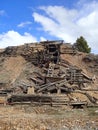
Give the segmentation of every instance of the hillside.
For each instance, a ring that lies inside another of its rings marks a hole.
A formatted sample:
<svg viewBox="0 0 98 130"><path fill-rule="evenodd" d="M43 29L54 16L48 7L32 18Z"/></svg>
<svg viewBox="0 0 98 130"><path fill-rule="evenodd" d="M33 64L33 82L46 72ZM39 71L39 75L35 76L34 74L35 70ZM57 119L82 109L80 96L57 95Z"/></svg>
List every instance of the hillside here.
<svg viewBox="0 0 98 130"><path fill-rule="evenodd" d="M4 50L0 50L0 89L9 89L14 88L16 94L17 93L22 93L27 91L28 87L29 87L33 86L36 90L36 86L35 82L36 82L40 85L44 84L44 78L46 73L42 72L47 70L47 67L44 66L46 66L48 62L42 63L40 65L36 65L35 62L37 62L38 58L39 58L36 52L38 51L41 59L42 54L41 56L42 51L44 48L42 44L34 43L30 43L32 44L26 44L21 46L9 47L5 48ZM68 51L68 45L66 44L62 44L61 47L60 54L61 52L60 59L60 60L64 62L60 63L64 65L59 66L61 69L61 71L66 71L70 65L70 68L76 68L83 71L82 72L83 76L86 77L86 80L88 82L87 80L92 80L92 82L90 83L84 83L84 88L97 89L98 89L98 55L88 54L79 52L73 53L71 53L71 51L66 52L67 49ZM81 93L73 93L69 94L69 99L70 97L74 99L77 98L77 99L82 97L82 100L87 100L87 96L86 98L85 95ZM91 95L97 98L98 100L98 95L97 91L95 92L87 92ZM58 75L58 71L56 68L54 72L56 76ZM69 88L71 87L71 84L68 84ZM72 87L76 86L77 85L73 84ZM72 47L71 44L69 48ZM65 67L63 66L67 66L67 68ZM53 92L56 90L52 90ZM63 76L62 74L61 78ZM65 48L65 52L64 50Z"/></svg>

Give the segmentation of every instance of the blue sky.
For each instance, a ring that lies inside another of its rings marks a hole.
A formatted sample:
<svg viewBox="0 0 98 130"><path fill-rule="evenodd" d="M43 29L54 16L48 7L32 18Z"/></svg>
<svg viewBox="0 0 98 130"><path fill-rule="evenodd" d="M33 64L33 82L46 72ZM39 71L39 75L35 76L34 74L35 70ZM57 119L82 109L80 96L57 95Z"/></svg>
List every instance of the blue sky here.
<svg viewBox="0 0 98 130"><path fill-rule="evenodd" d="M87 41L89 45L92 49L92 52L98 54L97 43L98 45L98 38L97 40L98 32L98 1L96 0L0 0L0 48L3 48L9 46L13 46L22 44L30 42L42 41L47 40L56 40L61 39L59 40L64 40L65 42L74 43L78 37L83 36Z"/></svg>

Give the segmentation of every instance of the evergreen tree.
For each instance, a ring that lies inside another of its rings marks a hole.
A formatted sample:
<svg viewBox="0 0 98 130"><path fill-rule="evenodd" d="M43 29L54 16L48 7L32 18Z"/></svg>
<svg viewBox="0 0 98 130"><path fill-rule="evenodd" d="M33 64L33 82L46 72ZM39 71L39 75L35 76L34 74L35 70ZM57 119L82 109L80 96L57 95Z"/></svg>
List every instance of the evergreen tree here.
<svg viewBox="0 0 98 130"><path fill-rule="evenodd" d="M87 42L82 35L81 37L80 35L80 38L77 38L76 43L74 45L77 50L81 52L90 53L91 52L91 48L89 47Z"/></svg>

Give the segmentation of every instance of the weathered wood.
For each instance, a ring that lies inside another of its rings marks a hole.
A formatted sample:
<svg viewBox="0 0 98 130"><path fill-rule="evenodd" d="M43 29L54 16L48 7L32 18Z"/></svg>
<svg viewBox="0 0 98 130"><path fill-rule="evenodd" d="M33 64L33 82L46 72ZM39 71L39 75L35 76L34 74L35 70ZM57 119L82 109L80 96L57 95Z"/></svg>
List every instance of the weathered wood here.
<svg viewBox="0 0 98 130"><path fill-rule="evenodd" d="M40 86L36 91L38 93L44 91L46 89L47 91L49 87L49 90L51 86L52 88L55 84L55 87L57 84L57 86L61 83L65 84L63 83L67 82L64 80L66 79L62 80L50 83Z"/></svg>
<svg viewBox="0 0 98 130"><path fill-rule="evenodd" d="M27 101L31 102L29 101L34 102L50 102L51 101L51 97L44 95L39 96L41 95L26 94L18 95L20 94L16 95L11 95L10 99L9 97L7 101L10 103L17 102L29 102Z"/></svg>
<svg viewBox="0 0 98 130"><path fill-rule="evenodd" d="M92 78L88 76L88 75L83 72L81 72L85 78L91 81L92 81Z"/></svg>
<svg viewBox="0 0 98 130"><path fill-rule="evenodd" d="M85 105L87 108L87 102L85 101L82 101L78 102L71 102L68 104L74 108L83 108Z"/></svg>
<svg viewBox="0 0 98 130"><path fill-rule="evenodd" d="M81 91L98 91L98 89L81 89Z"/></svg>
<svg viewBox="0 0 98 130"><path fill-rule="evenodd" d="M58 95L60 96L56 95L55 96L53 95L47 95L49 96L45 95L13 95L8 99L8 103L13 105L18 104L22 104L20 105L25 104L40 105L46 105L57 106L66 105L76 107L78 108L79 106L79 108L83 106L83 105L87 106L87 102L81 102L83 101L79 102L70 102L67 96L63 95L63 96Z"/></svg>

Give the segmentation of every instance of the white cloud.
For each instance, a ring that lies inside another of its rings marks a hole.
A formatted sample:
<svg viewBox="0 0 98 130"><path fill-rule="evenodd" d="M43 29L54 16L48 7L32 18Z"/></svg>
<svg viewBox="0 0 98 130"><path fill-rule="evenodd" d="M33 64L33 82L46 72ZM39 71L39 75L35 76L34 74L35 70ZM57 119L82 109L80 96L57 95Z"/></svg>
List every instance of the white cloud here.
<svg viewBox="0 0 98 130"><path fill-rule="evenodd" d="M33 15L35 19L35 21L41 23L43 27L44 30L48 32L48 31L53 34L56 29L57 27L58 29L58 25L51 19L47 17L41 15L37 13L34 13ZM52 27L52 28L51 29L51 27ZM50 28L50 29L49 30L49 28Z"/></svg>
<svg viewBox="0 0 98 130"><path fill-rule="evenodd" d="M5 11L4 10L0 10L0 16L1 16L5 15Z"/></svg>
<svg viewBox="0 0 98 130"><path fill-rule="evenodd" d="M28 25L32 24L32 22L28 21L24 22L21 22L21 23L16 26L18 27L24 27Z"/></svg>
<svg viewBox="0 0 98 130"><path fill-rule="evenodd" d="M79 5L78 8L68 9L66 7L60 6L50 6L46 7L44 6L39 8L39 9L44 11L46 14L42 15L41 13L34 12L32 16L34 17L35 22L37 22L41 24L43 31L48 32L50 35L55 36L60 39L66 40L64 41L66 42L70 42L74 43L78 37L82 36L81 35L86 39L93 51L97 51L98 54L97 46L98 42L98 7L98 2L94 1L87 3L85 3L85 0L82 2L82 6L79 2L78 5Z"/></svg>
<svg viewBox="0 0 98 130"><path fill-rule="evenodd" d="M40 41L47 41L47 39L43 37L40 37Z"/></svg>
<svg viewBox="0 0 98 130"><path fill-rule="evenodd" d="M25 31L24 35L18 34L20 33L13 31L15 30L11 30L6 33L0 34L0 48L4 48L8 46L14 46L21 45L25 43L28 43L35 42L38 40L30 34L26 32Z"/></svg>

